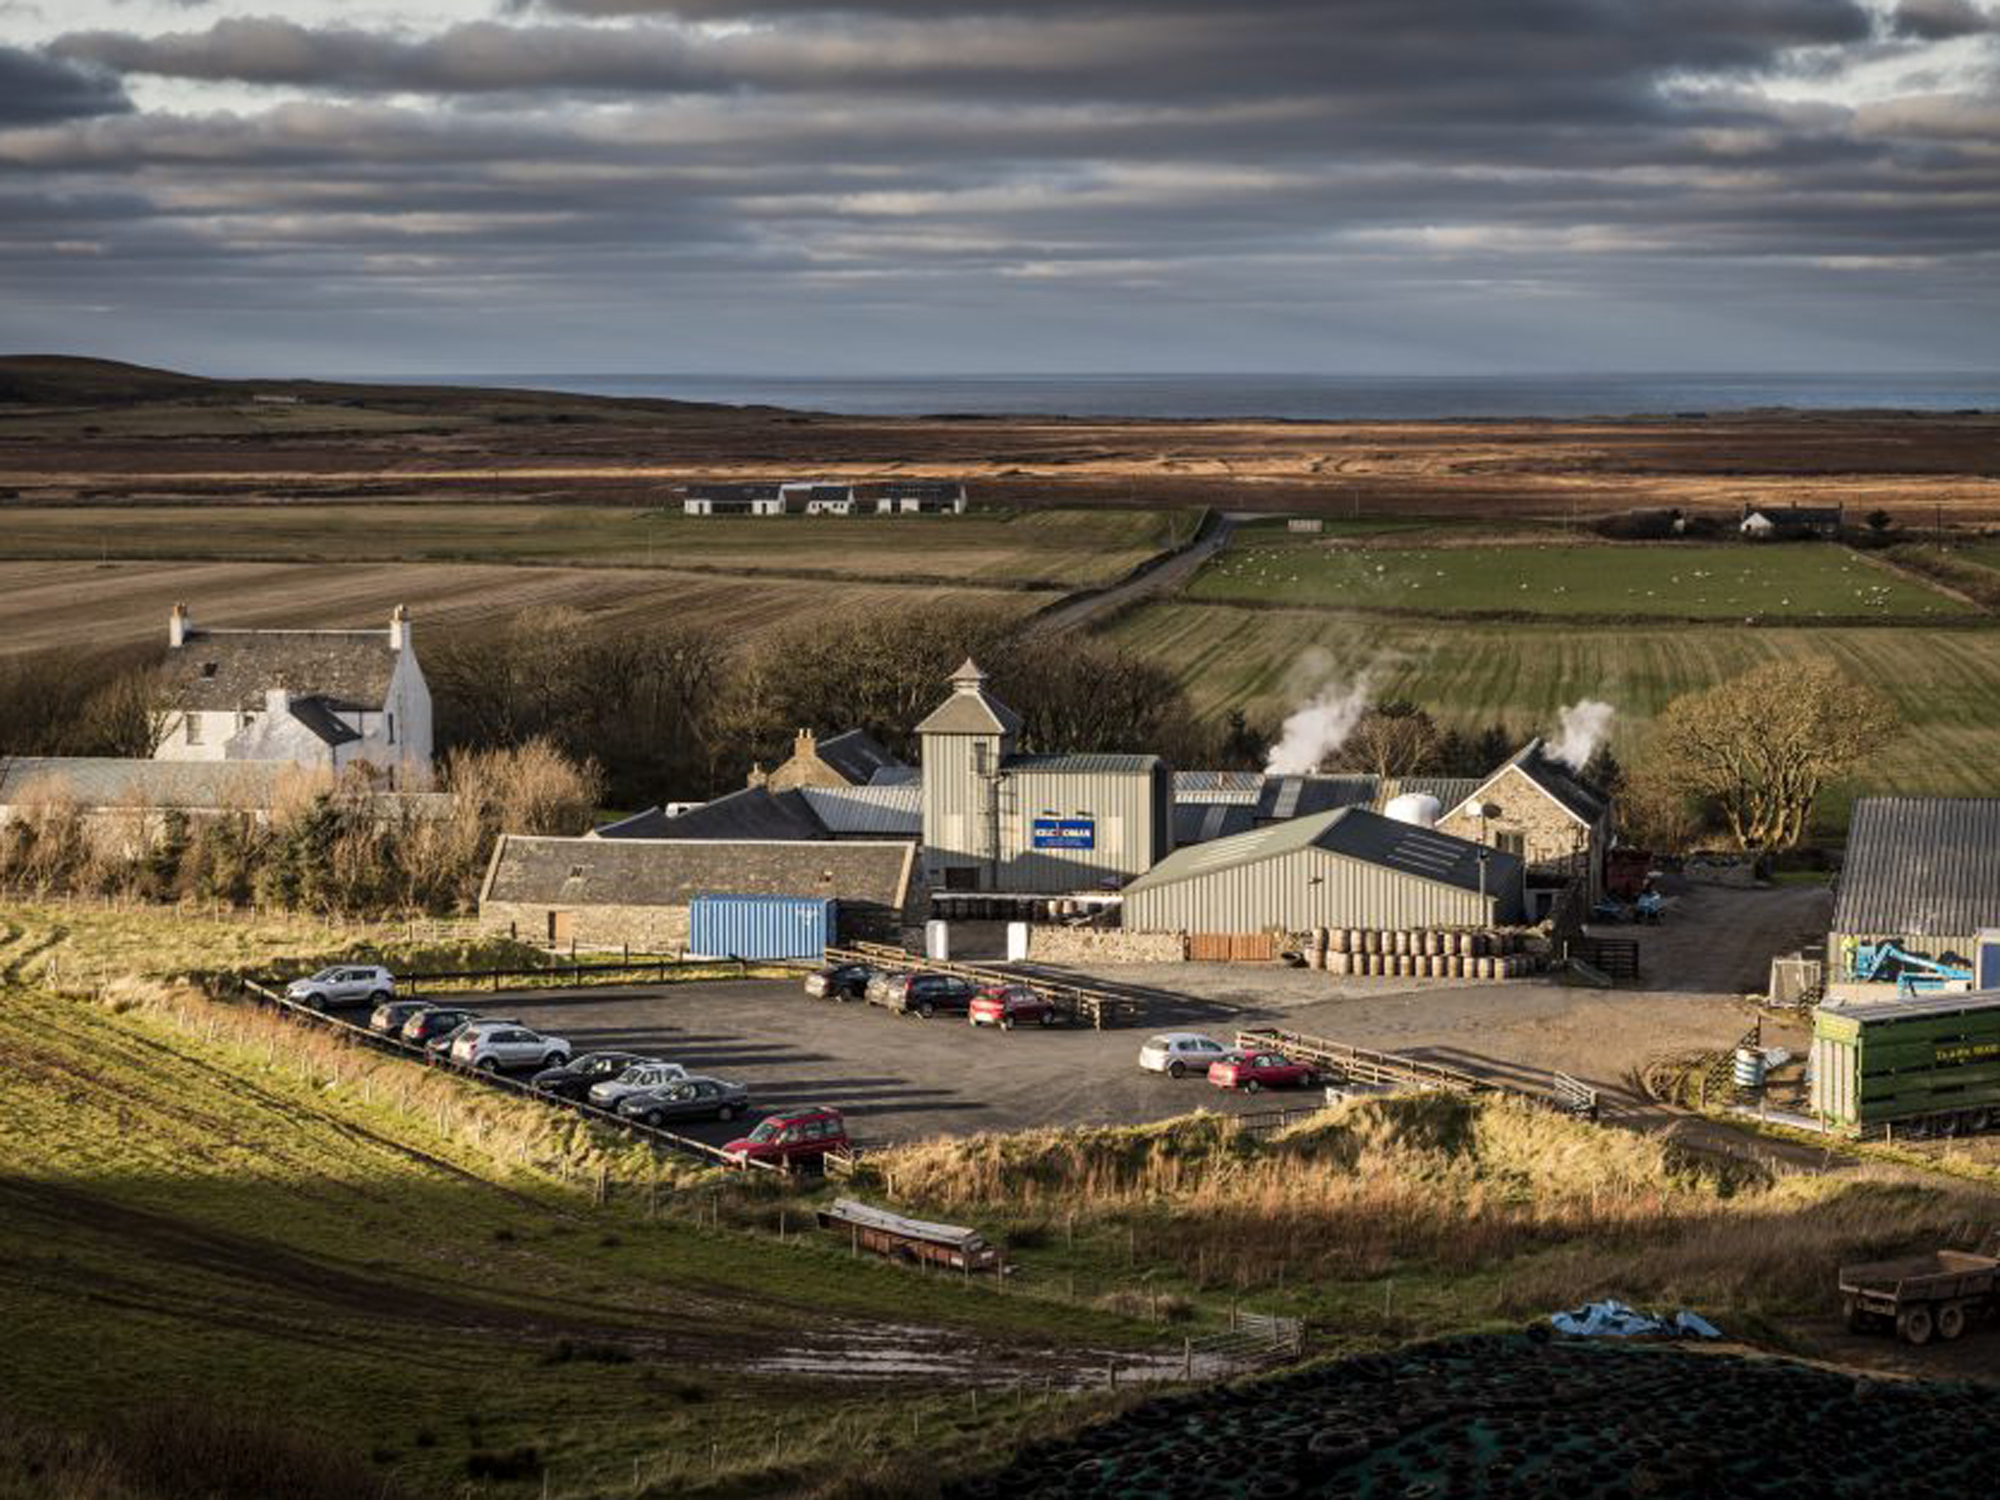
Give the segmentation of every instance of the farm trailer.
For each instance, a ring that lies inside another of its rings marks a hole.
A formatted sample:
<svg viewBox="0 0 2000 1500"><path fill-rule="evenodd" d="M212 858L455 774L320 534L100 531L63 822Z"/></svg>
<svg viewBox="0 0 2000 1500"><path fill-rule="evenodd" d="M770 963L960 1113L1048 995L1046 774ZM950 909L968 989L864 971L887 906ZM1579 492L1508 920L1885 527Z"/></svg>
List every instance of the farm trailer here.
<svg viewBox="0 0 2000 1500"><path fill-rule="evenodd" d="M1851 1135L1906 1134L1917 1137L1965 1133L2000 1127L2000 990L1858 1004L1823 1004L1814 1010L1810 1110L1826 1127Z"/></svg>
<svg viewBox="0 0 2000 1500"><path fill-rule="evenodd" d="M1843 1267L1838 1276L1847 1324L1854 1331L1888 1327L1907 1343L1921 1347L1935 1336L1946 1341L1956 1340L1971 1322L1990 1317L2000 1302L2000 1232L1995 1230L1976 1254L1943 1249L1923 1256Z"/></svg>

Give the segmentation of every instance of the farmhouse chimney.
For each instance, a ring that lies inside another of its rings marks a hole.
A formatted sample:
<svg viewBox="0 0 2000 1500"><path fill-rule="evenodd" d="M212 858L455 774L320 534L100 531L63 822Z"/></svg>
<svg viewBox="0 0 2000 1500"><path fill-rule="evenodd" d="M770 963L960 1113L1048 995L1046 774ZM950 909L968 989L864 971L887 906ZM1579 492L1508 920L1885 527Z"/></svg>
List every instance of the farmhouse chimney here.
<svg viewBox="0 0 2000 1500"><path fill-rule="evenodd" d="M185 645L190 619L188 607L184 602L177 602L172 606L169 625L169 647L177 649Z"/></svg>
<svg viewBox="0 0 2000 1500"><path fill-rule="evenodd" d="M800 758L810 758L816 756L816 739L814 731L808 728L801 728L795 732L794 756Z"/></svg>
<svg viewBox="0 0 2000 1500"><path fill-rule="evenodd" d="M393 610L390 618L389 643L393 651L401 651L411 648L411 626L407 605L399 604Z"/></svg>
<svg viewBox="0 0 2000 1500"><path fill-rule="evenodd" d="M278 723L290 715L291 696L288 689L281 687L268 687L265 694L267 718L271 723Z"/></svg>

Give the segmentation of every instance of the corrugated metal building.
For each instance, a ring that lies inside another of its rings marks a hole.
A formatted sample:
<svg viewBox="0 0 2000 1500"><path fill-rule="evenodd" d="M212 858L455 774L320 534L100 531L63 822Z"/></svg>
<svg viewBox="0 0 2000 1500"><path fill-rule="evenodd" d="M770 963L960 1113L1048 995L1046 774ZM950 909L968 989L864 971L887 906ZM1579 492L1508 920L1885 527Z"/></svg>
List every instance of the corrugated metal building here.
<svg viewBox="0 0 2000 1500"><path fill-rule="evenodd" d="M1417 928L1502 926L1519 920L1523 862L1517 857L1353 806L1179 850L1126 888L1123 918L1127 930L1203 932L1307 931L1317 927Z"/></svg>
<svg viewBox="0 0 2000 1500"><path fill-rule="evenodd" d="M1173 848L1172 772L1159 757L1147 754L1022 755L1015 750L1021 719L986 690L986 675L969 660L951 677L952 694L916 728L922 745L923 876L926 883L943 889L1059 893L1116 886L1151 868Z"/></svg>
<svg viewBox="0 0 2000 1500"><path fill-rule="evenodd" d="M1980 932L2000 928L2000 799L1869 797L1855 802L1827 948L1829 998L1876 999L1894 996L1904 975L1929 981L1942 969L1967 976L1948 981L1969 988ZM1886 950L1897 950L1920 962L1911 963Z"/></svg>

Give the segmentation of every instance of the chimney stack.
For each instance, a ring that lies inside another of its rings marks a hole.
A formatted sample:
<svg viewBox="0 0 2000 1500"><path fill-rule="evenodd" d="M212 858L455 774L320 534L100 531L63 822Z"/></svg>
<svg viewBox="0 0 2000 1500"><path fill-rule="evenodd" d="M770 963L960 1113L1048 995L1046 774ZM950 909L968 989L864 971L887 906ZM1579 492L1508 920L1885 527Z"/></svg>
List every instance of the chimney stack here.
<svg viewBox="0 0 2000 1500"><path fill-rule="evenodd" d="M190 622L188 607L184 602L175 602L170 613L169 638L170 648L178 649L184 646Z"/></svg>
<svg viewBox="0 0 2000 1500"><path fill-rule="evenodd" d="M411 628L407 606L399 603L393 610L390 618L389 641L392 650L399 651L409 649L411 642Z"/></svg>
<svg viewBox="0 0 2000 1500"><path fill-rule="evenodd" d="M795 732L794 756L798 758L813 758L816 754L816 739L814 731L808 728L801 728Z"/></svg>

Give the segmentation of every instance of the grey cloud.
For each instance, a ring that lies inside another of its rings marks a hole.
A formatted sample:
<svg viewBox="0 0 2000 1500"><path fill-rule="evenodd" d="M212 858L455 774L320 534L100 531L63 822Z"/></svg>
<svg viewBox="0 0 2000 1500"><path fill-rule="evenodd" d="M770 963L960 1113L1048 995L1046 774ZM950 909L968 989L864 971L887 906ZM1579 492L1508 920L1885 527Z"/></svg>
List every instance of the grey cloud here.
<svg viewBox="0 0 2000 1500"><path fill-rule="evenodd" d="M2000 16L1966 0L1900 0L1890 18L1890 30L1897 35L1928 40L1940 40L2000 30Z"/></svg>
<svg viewBox="0 0 2000 1500"><path fill-rule="evenodd" d="M0 128L116 113L132 108L120 81L101 69L0 44Z"/></svg>

